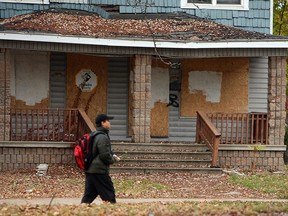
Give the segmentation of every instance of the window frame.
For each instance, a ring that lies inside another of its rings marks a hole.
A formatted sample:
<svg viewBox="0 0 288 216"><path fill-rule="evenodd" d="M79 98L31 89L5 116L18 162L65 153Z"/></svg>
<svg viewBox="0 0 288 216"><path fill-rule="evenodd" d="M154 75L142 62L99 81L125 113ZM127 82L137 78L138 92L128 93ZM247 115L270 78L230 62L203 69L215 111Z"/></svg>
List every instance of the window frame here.
<svg viewBox="0 0 288 216"><path fill-rule="evenodd" d="M192 9L216 9L233 10L249 10L249 0L241 0L241 4L240 5L226 4L217 4L217 0L211 0L212 4L193 3L187 3L187 0L181 0L181 8Z"/></svg>
<svg viewBox="0 0 288 216"><path fill-rule="evenodd" d="M5 3L16 3L31 4L49 4L50 2L50 0L0 0L1 4L2 2Z"/></svg>

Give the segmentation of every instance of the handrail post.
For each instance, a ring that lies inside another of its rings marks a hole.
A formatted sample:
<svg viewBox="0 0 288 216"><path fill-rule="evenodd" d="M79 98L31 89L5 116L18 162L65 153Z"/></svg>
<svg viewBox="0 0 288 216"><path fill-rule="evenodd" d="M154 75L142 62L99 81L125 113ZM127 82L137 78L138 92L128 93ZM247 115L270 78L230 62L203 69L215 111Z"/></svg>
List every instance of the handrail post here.
<svg viewBox="0 0 288 216"><path fill-rule="evenodd" d="M209 119L206 114L201 112L202 111L197 111L196 138L196 142L198 142L202 139L209 148L212 154L212 158L211 167L217 167L218 156L218 152L220 141L221 135L218 130L212 123Z"/></svg>
<svg viewBox="0 0 288 216"><path fill-rule="evenodd" d="M220 137L217 136L214 140L213 147L214 145L212 156L212 160L211 167L217 167L218 155L220 141Z"/></svg>
<svg viewBox="0 0 288 216"><path fill-rule="evenodd" d="M196 143L200 143L201 138L200 135L199 131L201 127L200 125L201 123L199 113L197 112L196 127L196 141L195 139Z"/></svg>

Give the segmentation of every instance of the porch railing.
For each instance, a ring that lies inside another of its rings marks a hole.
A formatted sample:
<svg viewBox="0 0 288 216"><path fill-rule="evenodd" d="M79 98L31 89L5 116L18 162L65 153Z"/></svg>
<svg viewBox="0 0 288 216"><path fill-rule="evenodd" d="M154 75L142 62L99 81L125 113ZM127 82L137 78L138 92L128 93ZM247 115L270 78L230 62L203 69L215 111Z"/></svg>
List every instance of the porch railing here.
<svg viewBox="0 0 288 216"><path fill-rule="evenodd" d="M220 143L223 144L268 144L269 117L267 113L222 113L206 113L212 123L218 130L221 134L221 138Z"/></svg>
<svg viewBox="0 0 288 216"><path fill-rule="evenodd" d="M55 109L51 108L39 109L28 109L12 108L10 118L10 140L13 141L75 141L78 137L78 116L79 112L78 109Z"/></svg>
<svg viewBox="0 0 288 216"><path fill-rule="evenodd" d="M73 142L85 133L88 133L96 130L95 127L83 109L55 109L51 108L41 109L30 109L12 108L10 118L10 140L13 141L69 141Z"/></svg>
<svg viewBox="0 0 288 216"><path fill-rule="evenodd" d="M217 166L218 148L220 143L223 144L268 144L268 140L269 132L268 134L269 124L269 115L266 113L204 113L199 111L197 114L196 139L197 143L205 142L210 149L212 153L212 166Z"/></svg>
<svg viewBox="0 0 288 216"><path fill-rule="evenodd" d="M220 143L221 135L211 122L205 113L198 111L200 112L197 112L196 141L197 143L201 143L203 141L206 143L212 153L212 159L211 166L213 167L217 167L218 152L218 148Z"/></svg>

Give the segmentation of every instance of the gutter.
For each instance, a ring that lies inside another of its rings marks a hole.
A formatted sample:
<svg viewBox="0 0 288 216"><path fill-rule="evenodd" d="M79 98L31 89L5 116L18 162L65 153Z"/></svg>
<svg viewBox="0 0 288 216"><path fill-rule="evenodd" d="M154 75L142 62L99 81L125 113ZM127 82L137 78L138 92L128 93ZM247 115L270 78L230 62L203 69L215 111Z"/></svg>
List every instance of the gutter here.
<svg viewBox="0 0 288 216"><path fill-rule="evenodd" d="M172 41L158 40L154 42L153 40L141 39L130 39L121 38L123 39L107 38L78 37L74 36L65 36L53 34L46 34L12 33L6 33L0 32L0 40L26 41L35 42L43 42L58 43L71 44L92 45L124 47L155 48L155 47L160 48L187 49L207 49L230 48L265 48L284 49L288 49L288 40L283 40L261 39L255 40L235 41L202 41Z"/></svg>

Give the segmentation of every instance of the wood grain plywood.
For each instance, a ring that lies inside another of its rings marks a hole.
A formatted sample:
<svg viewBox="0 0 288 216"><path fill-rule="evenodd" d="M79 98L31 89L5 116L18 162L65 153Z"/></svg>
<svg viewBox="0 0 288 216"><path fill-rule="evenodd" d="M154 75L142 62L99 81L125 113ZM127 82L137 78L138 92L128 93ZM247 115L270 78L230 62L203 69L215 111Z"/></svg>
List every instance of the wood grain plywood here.
<svg viewBox="0 0 288 216"><path fill-rule="evenodd" d="M151 137L168 137L169 125L169 107L167 107L168 102L169 104L169 100L168 98L167 103L160 101L156 101L156 102L152 100L151 108L151 112L150 117L151 117L150 124L150 131ZM155 98L155 97L164 101L165 99L165 92L167 92L167 99L169 96L169 65L165 64L165 63L158 59L153 59L152 62L152 82L153 82L153 76L155 78L153 75L153 70L155 74L156 73L163 74L162 79L156 76L156 77L159 80L154 80L155 84L156 82L156 87L154 87L153 83L152 84L152 91L155 91L151 92L153 97L151 98ZM162 86L161 82L168 82ZM161 88L166 88L164 89L159 89ZM161 96L158 95L160 94Z"/></svg>
<svg viewBox="0 0 288 216"><path fill-rule="evenodd" d="M66 100L67 108L83 108L86 112L93 123L96 115L102 113L107 113L107 85L108 69L107 58L103 57L85 55L73 54L67 54L67 96ZM83 69L88 69L94 72L97 78L97 83L95 88L88 92L82 92L80 88L76 84L76 74Z"/></svg>
<svg viewBox="0 0 288 216"><path fill-rule="evenodd" d="M151 137L168 137L168 127L169 123L168 119L169 119L167 104L163 104L163 103L158 102L154 104L154 108L151 109L151 124L150 131Z"/></svg>
<svg viewBox="0 0 288 216"><path fill-rule="evenodd" d="M181 64L182 76L181 103L180 102L181 112L181 116L187 117L196 116L196 111L200 110L206 112L248 112L248 82L249 58L216 58L214 59L184 59ZM191 83L189 83L189 76L191 76L194 71L198 77L194 76L201 81L201 76L198 76L201 71L207 76L210 72L221 76L221 81L220 96L219 100L212 101L207 99L207 95L204 90L209 88L209 84L191 92Z"/></svg>

